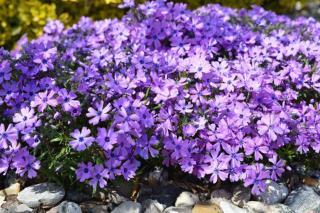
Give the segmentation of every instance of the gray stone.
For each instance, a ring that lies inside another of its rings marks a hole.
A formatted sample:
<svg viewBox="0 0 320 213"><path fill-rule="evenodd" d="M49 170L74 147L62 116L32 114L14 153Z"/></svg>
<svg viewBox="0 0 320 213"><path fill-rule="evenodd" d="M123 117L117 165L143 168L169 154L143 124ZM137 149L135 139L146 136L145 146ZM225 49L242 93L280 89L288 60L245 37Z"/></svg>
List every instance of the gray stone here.
<svg viewBox="0 0 320 213"><path fill-rule="evenodd" d="M223 189L217 189L213 191L212 190L210 201L212 203L219 204L221 200L230 200L232 196L233 195L229 192Z"/></svg>
<svg viewBox="0 0 320 213"><path fill-rule="evenodd" d="M3 203L4 205L5 201L5 196L1 196L0 194L0 209Z"/></svg>
<svg viewBox="0 0 320 213"><path fill-rule="evenodd" d="M244 207L247 211L249 213L296 213L291 208L283 204L278 204L270 205L263 203L259 201L250 201L246 203Z"/></svg>
<svg viewBox="0 0 320 213"><path fill-rule="evenodd" d="M251 193L250 188L240 185L240 186L235 187L231 200L234 204L238 206L243 207L246 202L250 201L251 197Z"/></svg>
<svg viewBox="0 0 320 213"><path fill-rule="evenodd" d="M242 209L237 206L226 200L221 200L219 204L220 207L223 212L230 213L246 213L246 210Z"/></svg>
<svg viewBox="0 0 320 213"><path fill-rule="evenodd" d="M108 213L110 212L108 206L99 205L97 206L96 206L89 210L88 213Z"/></svg>
<svg viewBox="0 0 320 213"><path fill-rule="evenodd" d="M8 213L8 211L9 210L5 209L0 208L0 213Z"/></svg>
<svg viewBox="0 0 320 213"><path fill-rule="evenodd" d="M82 211L79 205L73 202L63 201L60 205L59 203L58 209L58 213L82 213Z"/></svg>
<svg viewBox="0 0 320 213"><path fill-rule="evenodd" d="M155 169L153 171L149 172L147 178L146 176L149 185L156 185L161 184L166 181L167 181L168 177L168 173L164 168L160 167L155 167Z"/></svg>
<svg viewBox="0 0 320 213"><path fill-rule="evenodd" d="M134 202L130 201L126 201L126 202L121 203L119 206L114 209L111 213L141 213L142 209L141 204L139 203Z"/></svg>
<svg viewBox="0 0 320 213"><path fill-rule="evenodd" d="M129 199L119 194L115 191L111 191L107 194L107 198L108 202L110 202L118 205L123 202L128 201Z"/></svg>
<svg viewBox="0 0 320 213"><path fill-rule="evenodd" d="M166 207L158 202L159 201L149 199L143 202L142 203L142 212L147 213L159 213L163 212L163 211L165 208Z"/></svg>
<svg viewBox="0 0 320 213"><path fill-rule="evenodd" d="M111 203L107 203L99 201L88 201L81 203L80 206L83 212L90 213L110 213L113 208L114 210L115 206Z"/></svg>
<svg viewBox="0 0 320 213"><path fill-rule="evenodd" d="M272 211L271 207L268 205L259 201L250 201L246 203L245 202L244 208L248 211L246 212L253 213L271 213Z"/></svg>
<svg viewBox="0 0 320 213"><path fill-rule="evenodd" d="M257 196L256 195L256 199L263 202L267 204L273 204L282 202L288 195L288 188L282 183L277 183L271 180L267 180L266 183L266 188L264 192Z"/></svg>
<svg viewBox="0 0 320 213"><path fill-rule="evenodd" d="M62 200L65 194L65 191L63 187L53 183L42 183L34 185L33 185L26 188L19 193L17 198L19 202L23 203L32 208L36 208L42 205L46 207L48 207L53 206Z"/></svg>
<svg viewBox="0 0 320 213"><path fill-rule="evenodd" d="M170 207L166 209L162 212L165 213L192 213L192 209L187 207Z"/></svg>
<svg viewBox="0 0 320 213"><path fill-rule="evenodd" d="M194 194L190 192L185 191L180 194L176 200L175 205L177 207L193 207L198 201L199 203L199 199L198 195Z"/></svg>
<svg viewBox="0 0 320 213"><path fill-rule="evenodd" d="M19 205L18 205L14 207L12 207L9 209L8 210L9 213L32 213L33 211L33 209L32 209L26 205L25 204L21 204Z"/></svg>
<svg viewBox="0 0 320 213"><path fill-rule="evenodd" d="M312 210L319 209L320 209L320 197L312 188L312 187L307 186L303 185L305 186L301 186L295 190L291 191L291 192L285 201L284 204L288 206L292 209L297 213L304 213Z"/></svg>
<svg viewBox="0 0 320 213"><path fill-rule="evenodd" d="M275 210L273 211L276 213L294 213L296 212L289 207L283 204L274 204L276 205L272 205L271 208Z"/></svg>

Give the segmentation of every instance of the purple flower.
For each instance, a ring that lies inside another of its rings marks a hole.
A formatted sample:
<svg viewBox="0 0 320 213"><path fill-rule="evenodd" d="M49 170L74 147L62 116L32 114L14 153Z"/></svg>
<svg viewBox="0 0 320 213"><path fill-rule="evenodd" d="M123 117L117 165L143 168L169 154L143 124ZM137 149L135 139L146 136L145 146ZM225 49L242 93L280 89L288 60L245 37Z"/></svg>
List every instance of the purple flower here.
<svg viewBox="0 0 320 213"><path fill-rule="evenodd" d="M17 143L18 137L18 133L14 126L11 124L8 125L7 129L5 129L5 125L4 124L0 124L0 148L8 149L8 143L15 144Z"/></svg>
<svg viewBox="0 0 320 213"><path fill-rule="evenodd" d="M62 106L63 110L69 112L73 109L81 107L80 106L80 102L77 100L73 100L77 98L77 97L73 92L69 92L65 89L61 89L58 94L59 94L58 101Z"/></svg>
<svg viewBox="0 0 320 213"><path fill-rule="evenodd" d="M145 134L141 137L140 137L136 143L137 143L137 151L136 151L142 158L146 160L149 159L149 154L151 157L155 157L157 156L159 152L158 150L153 147L159 143L159 142L155 136L152 136L149 141L147 134Z"/></svg>
<svg viewBox="0 0 320 213"><path fill-rule="evenodd" d="M82 163L79 164L77 169L76 172L77 179L81 182L85 182L83 181L90 179L92 176L94 169L94 168L91 162L90 162L87 164L86 164L82 162Z"/></svg>
<svg viewBox="0 0 320 213"><path fill-rule="evenodd" d="M90 107L88 110L88 114L87 112L86 116L92 119L89 120L90 125L91 124L96 125L101 121L105 121L109 116L108 112L110 112L112 108L110 103L108 103L104 108L104 103L102 100L100 103L96 103L95 106L95 108Z"/></svg>
<svg viewBox="0 0 320 213"><path fill-rule="evenodd" d="M212 183L216 183L218 180L219 179L223 181L227 179L228 178L227 167L228 169L227 163L224 162L220 160L219 155L219 151L217 150L213 150L210 155L208 159L206 160L208 164L207 165L204 169L206 174L209 174L210 176L210 180Z"/></svg>
<svg viewBox="0 0 320 213"><path fill-rule="evenodd" d="M268 134L266 135L268 135L270 139L275 140L277 139L277 135L280 135L284 133L284 131L281 125L279 116L277 116L274 114L265 114L267 115L263 115L260 121L258 121L258 130L260 135Z"/></svg>
<svg viewBox="0 0 320 213"><path fill-rule="evenodd" d="M13 117L13 122L16 123L15 127L19 130L23 130L27 127L31 127L37 121L37 117L34 114L34 110L31 108L27 107L20 109L20 113L16 113Z"/></svg>
<svg viewBox="0 0 320 213"><path fill-rule="evenodd" d="M6 61L6 60L0 63L0 84L1 84L5 81L9 81L11 78L11 69L12 71L9 61Z"/></svg>
<svg viewBox="0 0 320 213"><path fill-rule="evenodd" d="M244 180L244 186L246 186L247 187L252 185L253 186L251 192L256 195L260 194L261 192L265 191L266 186L265 181L268 177L269 179L269 173L265 170L263 165L261 164L254 164L256 165L248 166L246 172L246 177Z"/></svg>
<svg viewBox="0 0 320 213"><path fill-rule="evenodd" d="M10 159L8 157L4 156L3 155L0 159L0 174L6 175L7 172L10 166Z"/></svg>
<svg viewBox="0 0 320 213"><path fill-rule="evenodd" d="M112 150L115 144L117 144L117 142L118 134L113 131L113 129L106 130L105 128L98 128L98 134L96 140L97 142L105 151Z"/></svg>
<svg viewBox="0 0 320 213"><path fill-rule="evenodd" d="M106 178L107 179L109 178L108 173L106 169L101 165L95 165L91 171L91 178L89 182L90 186L91 185L95 190L98 184L100 188L104 188L107 184Z"/></svg>
<svg viewBox="0 0 320 213"><path fill-rule="evenodd" d="M265 145L265 143L264 138L260 137L256 137L251 140L248 140L244 145L244 147L246 155L249 155L254 154L254 159L257 160L263 159L263 155L261 154L267 154L269 150L268 146Z"/></svg>
<svg viewBox="0 0 320 213"><path fill-rule="evenodd" d="M70 141L70 144L72 148L78 151L82 151L86 149L87 148L92 145L93 141L95 140L93 136L92 138L90 135L91 131L86 127L82 127L81 131L77 130L79 129L73 130L75 131L70 134L74 139L75 140Z"/></svg>
<svg viewBox="0 0 320 213"><path fill-rule="evenodd" d="M24 176L26 173L28 178L35 178L37 174L37 170L39 170L40 166L40 161L36 160L36 158L28 153L25 149L23 149L17 153L13 159L13 164L16 169L16 173L20 175L20 176Z"/></svg>
<svg viewBox="0 0 320 213"><path fill-rule="evenodd" d="M55 97L54 97L56 93L52 90L51 90L48 92L47 90L44 92L37 93L39 94L35 96L35 100L31 102L31 107L36 108L34 107L38 107L38 111L43 112L47 107L48 106L56 107L58 104L58 102Z"/></svg>

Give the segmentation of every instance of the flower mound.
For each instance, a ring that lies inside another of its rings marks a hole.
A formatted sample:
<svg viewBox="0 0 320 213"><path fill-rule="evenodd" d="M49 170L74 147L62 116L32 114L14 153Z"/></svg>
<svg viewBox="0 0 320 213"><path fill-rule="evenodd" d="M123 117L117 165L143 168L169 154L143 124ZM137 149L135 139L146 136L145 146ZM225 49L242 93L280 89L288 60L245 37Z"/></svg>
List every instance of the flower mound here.
<svg viewBox="0 0 320 213"><path fill-rule="evenodd" d="M161 159L164 165L176 167L199 178L207 178L214 183L219 180L242 181L245 186L252 186L252 193L258 193L264 189L266 179L277 180L285 170L285 162L280 150L289 149L302 154L320 152L320 119L319 110L320 74L319 70L320 50L319 38L320 24L311 18L299 18L295 20L266 11L258 7L248 10L237 10L214 5L209 5L190 12L184 4L176 4L159 0L132 7L122 20L110 19L95 22L87 18L82 18L79 23L66 30L59 21L48 22L43 36L23 45L12 53L0 50L0 111L3 115L0 127L0 173L5 174L9 169L33 179L38 173L52 171L63 175L67 169L74 170L78 181L88 183L95 187L105 187L110 180L121 177L127 180L133 178L141 165L149 164L151 158Z"/></svg>

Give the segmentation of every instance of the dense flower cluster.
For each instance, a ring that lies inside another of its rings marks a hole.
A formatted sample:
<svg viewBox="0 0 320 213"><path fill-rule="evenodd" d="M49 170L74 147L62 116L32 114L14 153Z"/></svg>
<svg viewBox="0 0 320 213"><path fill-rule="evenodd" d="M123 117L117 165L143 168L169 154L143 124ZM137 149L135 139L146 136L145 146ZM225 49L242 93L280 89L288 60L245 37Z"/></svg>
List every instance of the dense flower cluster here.
<svg viewBox="0 0 320 213"><path fill-rule="evenodd" d="M35 177L40 164L36 157L57 146L72 150L78 164L76 174L79 181L89 183L94 187L105 187L108 181L120 176L128 180L134 177L141 163L151 158L161 158L165 166L175 166L200 178L208 178L214 183L220 180L243 181L246 186L252 186L252 193L258 193L264 189L264 180L269 179L277 180L285 170L285 163L277 153L280 148L288 146L300 153L320 152L320 119L319 110L320 74L319 70L320 54L320 23L310 18L299 18L295 20L266 11L258 7L248 10L237 10L214 5L209 5L190 12L185 5L158 0L135 6L121 20L109 19L94 22L87 18L82 18L79 23L66 30L58 20L48 23L42 37L25 44L17 51L10 53L2 49L0 53L0 112L4 115L0 128L0 172L4 174L10 169L30 178Z"/></svg>

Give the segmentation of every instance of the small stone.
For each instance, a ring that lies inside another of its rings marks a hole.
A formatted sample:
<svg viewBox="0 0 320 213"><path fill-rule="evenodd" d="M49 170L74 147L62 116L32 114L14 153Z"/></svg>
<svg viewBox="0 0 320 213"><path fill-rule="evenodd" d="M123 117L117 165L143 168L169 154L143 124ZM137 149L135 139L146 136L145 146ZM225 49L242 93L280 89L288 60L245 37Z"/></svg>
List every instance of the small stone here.
<svg viewBox="0 0 320 213"><path fill-rule="evenodd" d="M32 209L26 205L25 204L21 204L19 205L18 205L14 207L8 209L9 213L11 212L14 213L12 212L17 213L32 213L33 211L33 209Z"/></svg>
<svg viewBox="0 0 320 213"><path fill-rule="evenodd" d="M142 212L147 213L159 213L163 212L163 211L165 208L166 207L158 202L159 201L149 199L143 202L142 203Z"/></svg>
<svg viewBox="0 0 320 213"><path fill-rule="evenodd" d="M17 198L20 202L25 204L31 208L36 208L42 205L45 207L55 206L54 205L61 201L65 194L63 187L53 183L42 183L34 185L28 187L24 189L19 193Z"/></svg>
<svg viewBox="0 0 320 213"><path fill-rule="evenodd" d="M167 171L160 167L156 167L153 171L149 172L148 177L147 177L149 185L154 186L160 184L161 184L168 179L168 175Z"/></svg>
<svg viewBox="0 0 320 213"><path fill-rule="evenodd" d="M10 196L6 197L6 201L0 206L5 209L9 209L13 207L18 206L20 204L17 200L15 195Z"/></svg>
<svg viewBox="0 0 320 213"><path fill-rule="evenodd" d="M56 206L52 208L45 213L58 213L58 210L59 206Z"/></svg>
<svg viewBox="0 0 320 213"><path fill-rule="evenodd" d="M185 191L180 194L176 200L175 205L177 207L193 207L199 200L199 199L198 195L194 194L190 192Z"/></svg>
<svg viewBox="0 0 320 213"><path fill-rule="evenodd" d="M271 206L273 212L278 213L294 213L296 212L289 207L283 204L276 204Z"/></svg>
<svg viewBox="0 0 320 213"><path fill-rule="evenodd" d="M277 183L271 180L267 180L266 183L266 190L255 198L259 201L261 201L267 204L273 204L282 202L288 195L288 188L282 183Z"/></svg>
<svg viewBox="0 0 320 213"><path fill-rule="evenodd" d="M170 207L166 209L162 212L165 213L192 213L192 209L187 207Z"/></svg>
<svg viewBox="0 0 320 213"><path fill-rule="evenodd" d="M139 203L134 202L130 201L126 201L126 202L121 203L119 206L114 209L111 213L140 213L142 210L141 204Z"/></svg>
<svg viewBox="0 0 320 213"><path fill-rule="evenodd" d="M86 212L91 213L108 213L110 212L108 206L100 205L94 207L88 211Z"/></svg>
<svg viewBox="0 0 320 213"><path fill-rule="evenodd" d="M245 204L245 209L250 213L296 213L291 208L283 204L278 204L270 205L257 201L249 201L249 202Z"/></svg>
<svg viewBox="0 0 320 213"><path fill-rule="evenodd" d="M240 208L237 206L233 204L227 200L221 200L219 205L223 212L234 213L246 213L246 211L244 209Z"/></svg>
<svg viewBox="0 0 320 213"><path fill-rule="evenodd" d="M320 209L320 196L314 191L312 187L303 185L296 189L292 191L291 192L285 201L284 204L288 206L292 209L297 213L304 213L312 210L319 209Z"/></svg>
<svg viewBox="0 0 320 213"><path fill-rule="evenodd" d="M20 191L20 183L15 183L10 186L2 190L0 190L0 196L6 197L10 195L17 195Z"/></svg>
<svg viewBox="0 0 320 213"><path fill-rule="evenodd" d="M110 213L112 208L113 209L114 209L113 205L108 203L109 204L104 204L103 202L91 201L87 201L89 202L84 202L80 204L80 206L83 212L90 213Z"/></svg>
<svg viewBox="0 0 320 213"><path fill-rule="evenodd" d="M5 197L0 195L0 209L2 205L3 204L5 203Z"/></svg>
<svg viewBox="0 0 320 213"><path fill-rule="evenodd" d="M107 194L107 198L108 202L114 203L114 204L118 205L123 202L128 201L129 199L119 194L115 191L111 191Z"/></svg>
<svg viewBox="0 0 320 213"><path fill-rule="evenodd" d="M230 200L232 196L233 195L229 192L223 189L217 189L213 191L212 190L210 201L210 203L220 204L218 203L222 200Z"/></svg>
<svg viewBox="0 0 320 213"><path fill-rule="evenodd" d="M201 204L196 204L192 210L192 213L224 213L220 207L218 205L214 204L207 204L209 205Z"/></svg>
<svg viewBox="0 0 320 213"><path fill-rule="evenodd" d="M242 186L238 186L234 189L233 194L231 200L234 204L238 206L243 207L246 202L250 201L251 197L251 193L250 188Z"/></svg>
<svg viewBox="0 0 320 213"><path fill-rule="evenodd" d="M258 201L250 201L246 203L245 202L244 208L250 213L272 213L270 212L274 213L270 210L272 210L270 206L262 202Z"/></svg>
<svg viewBox="0 0 320 213"><path fill-rule="evenodd" d="M59 203L58 209L58 213L82 213L82 211L79 205L73 202L63 201L60 205Z"/></svg>

